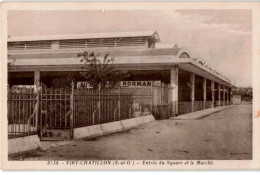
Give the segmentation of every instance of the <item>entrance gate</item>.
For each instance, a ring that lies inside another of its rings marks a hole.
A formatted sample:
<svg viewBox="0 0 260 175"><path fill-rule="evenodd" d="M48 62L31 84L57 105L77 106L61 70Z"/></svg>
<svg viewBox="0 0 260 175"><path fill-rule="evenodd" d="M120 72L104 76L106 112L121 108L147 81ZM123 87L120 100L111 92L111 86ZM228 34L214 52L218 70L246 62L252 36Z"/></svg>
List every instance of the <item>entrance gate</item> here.
<svg viewBox="0 0 260 175"><path fill-rule="evenodd" d="M39 110L40 124L39 122L40 130L40 139L43 140L68 140L72 139L72 131L73 125L72 127L70 108L71 110L71 94L72 93L67 90L63 89L53 90L55 89L46 89L42 88L40 92L40 106Z"/></svg>

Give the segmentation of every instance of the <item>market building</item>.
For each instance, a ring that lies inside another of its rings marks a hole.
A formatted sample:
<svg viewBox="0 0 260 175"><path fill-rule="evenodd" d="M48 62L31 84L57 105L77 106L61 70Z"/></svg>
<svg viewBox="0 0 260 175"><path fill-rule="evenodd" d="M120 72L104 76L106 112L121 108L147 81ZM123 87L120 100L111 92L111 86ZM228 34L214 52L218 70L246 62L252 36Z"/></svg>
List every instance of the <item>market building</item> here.
<svg viewBox="0 0 260 175"><path fill-rule="evenodd" d="M156 43L161 41L157 31L142 31L138 32L123 32L74 35L41 36L25 37L8 37L8 61L10 66L8 68L8 83L10 87L17 85L36 85L42 82L48 85L52 79L72 75L80 82L84 81L81 77L77 77L79 71L83 71L83 65L77 54L84 51L97 53L99 58L103 58L106 53L115 58L114 63L118 65L118 69L130 71L131 76L123 82L121 82L122 86L131 87L136 86L145 87L143 86L154 88L154 93L161 94L155 98L152 105L159 105L165 103L165 98L167 104L172 105L175 116L182 114L213 107L230 104L231 94L231 88L234 87L229 79L209 66L204 62L197 58L192 58L188 49L176 45L170 48L156 48ZM157 87L167 88L171 88L171 91L167 91L167 94L163 94Z"/></svg>

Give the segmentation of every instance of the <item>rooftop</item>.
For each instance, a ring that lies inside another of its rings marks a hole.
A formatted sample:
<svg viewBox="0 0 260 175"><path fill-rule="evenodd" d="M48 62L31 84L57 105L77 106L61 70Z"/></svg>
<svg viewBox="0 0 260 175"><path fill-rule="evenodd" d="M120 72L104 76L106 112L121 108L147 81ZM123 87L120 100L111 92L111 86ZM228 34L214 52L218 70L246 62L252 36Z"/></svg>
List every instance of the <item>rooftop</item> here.
<svg viewBox="0 0 260 175"><path fill-rule="evenodd" d="M40 36L42 35L36 36L31 36L15 37L9 36L8 38L8 42L12 42L29 41L42 41L57 40L82 39L89 39L108 38L112 38L131 37L151 37L153 38L155 42L159 42L160 40L159 36L157 32L158 31L128 31L124 32L120 32L100 33L96 33L76 34L70 34L54 35Z"/></svg>

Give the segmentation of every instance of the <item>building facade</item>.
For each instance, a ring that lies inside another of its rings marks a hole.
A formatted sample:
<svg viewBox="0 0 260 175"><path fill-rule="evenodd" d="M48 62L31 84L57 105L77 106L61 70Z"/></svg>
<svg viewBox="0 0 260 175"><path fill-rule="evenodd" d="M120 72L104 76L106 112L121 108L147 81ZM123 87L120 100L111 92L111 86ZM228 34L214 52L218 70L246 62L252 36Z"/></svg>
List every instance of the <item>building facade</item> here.
<svg viewBox="0 0 260 175"><path fill-rule="evenodd" d="M106 53L115 58L118 69L130 71L130 77L125 80L132 86L144 81L149 82L159 82L157 86L172 88L167 94L167 102L173 106L174 114L178 115L217 106L226 105L230 104L231 88L234 87L229 79L220 73L210 67L202 61L196 58L192 58L188 49L183 47L180 48L176 45L171 48L156 48L156 43L161 41L156 31L141 31L139 32L127 32L105 33L94 34L72 35L43 36L31 37L12 37L8 38L8 83L10 87L17 85L37 85L41 82L49 86L52 79L66 77L69 75L73 76L78 82L85 81L82 77L78 76L79 72L84 71L84 66L78 57L78 53L86 51L96 53L101 60ZM160 100L155 100L154 105L161 104ZM156 91L156 87L154 87L154 92Z"/></svg>

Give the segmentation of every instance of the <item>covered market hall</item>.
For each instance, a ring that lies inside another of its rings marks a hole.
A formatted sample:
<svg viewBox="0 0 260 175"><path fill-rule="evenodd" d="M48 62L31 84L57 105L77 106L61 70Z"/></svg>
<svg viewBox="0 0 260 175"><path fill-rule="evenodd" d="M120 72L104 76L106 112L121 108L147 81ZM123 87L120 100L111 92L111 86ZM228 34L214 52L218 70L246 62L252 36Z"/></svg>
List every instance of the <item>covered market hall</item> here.
<svg viewBox="0 0 260 175"><path fill-rule="evenodd" d="M183 114L214 107L226 105L230 105L231 93L231 88L234 87L230 80L198 58L193 58L187 48L183 47L173 46L169 48L157 48L156 43L160 42L159 34L155 31L136 31L132 32L124 32L104 33L61 35L41 36L19 37L8 37L8 85L11 87L22 85L30 85L35 87L41 83L51 86L51 80L57 78L66 77L71 74L79 83L84 81L83 77L77 76L79 72L83 71L83 64L78 56L79 52L94 52L98 54L98 58L102 58L107 54L114 58L117 69L129 71L130 76L120 83L123 88L148 88L153 89L152 105L156 106L165 105L172 106L173 116L177 116ZM169 90L165 91L166 87Z"/></svg>

